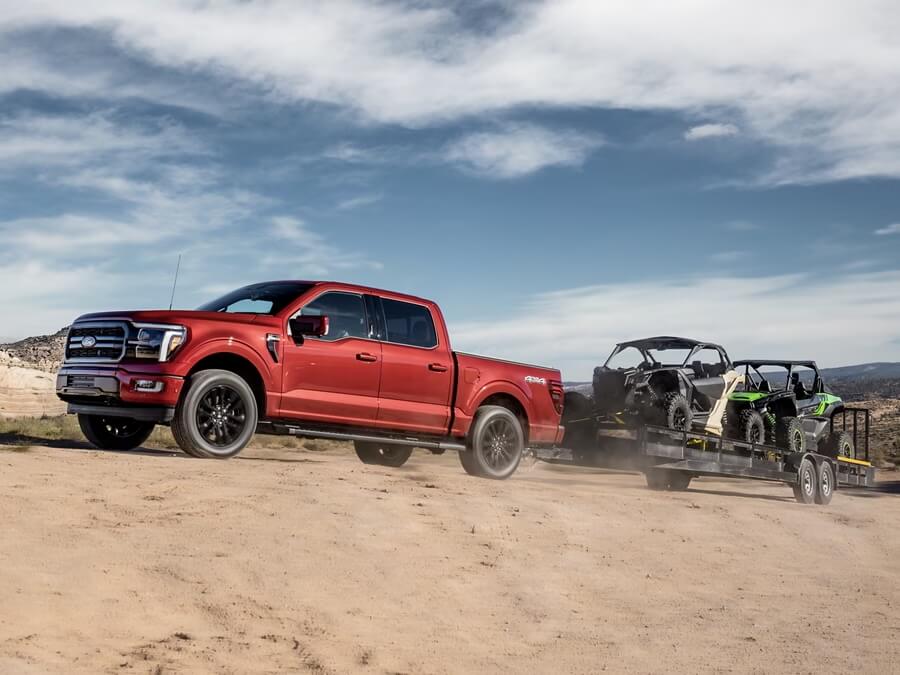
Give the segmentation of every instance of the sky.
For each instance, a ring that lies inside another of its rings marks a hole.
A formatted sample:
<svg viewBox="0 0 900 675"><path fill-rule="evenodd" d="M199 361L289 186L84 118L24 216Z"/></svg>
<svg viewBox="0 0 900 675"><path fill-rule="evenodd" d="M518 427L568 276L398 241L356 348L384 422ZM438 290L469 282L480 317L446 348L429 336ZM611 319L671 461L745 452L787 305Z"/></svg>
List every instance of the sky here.
<svg viewBox="0 0 900 675"><path fill-rule="evenodd" d="M459 349L560 367L566 379L586 379L618 341L656 334L686 335L724 344L733 358L811 358L826 366L900 358L900 44L900 11L893 0L761 2L548 0L214 1L0 0L0 335L0 340L53 332L88 310L167 307L178 255L183 255L174 306L188 309L237 286L269 279L338 279L421 295L440 302Z"/></svg>

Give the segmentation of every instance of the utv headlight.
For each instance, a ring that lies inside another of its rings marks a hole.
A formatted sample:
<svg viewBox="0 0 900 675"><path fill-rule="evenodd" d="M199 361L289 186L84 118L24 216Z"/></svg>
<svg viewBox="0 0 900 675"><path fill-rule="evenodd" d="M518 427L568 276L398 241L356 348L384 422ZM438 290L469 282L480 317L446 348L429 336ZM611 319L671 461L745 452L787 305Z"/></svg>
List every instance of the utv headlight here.
<svg viewBox="0 0 900 675"><path fill-rule="evenodd" d="M138 331L136 339L131 341L134 348L134 357L141 359L152 359L162 362L168 361L185 342L187 332L185 327L176 325L154 324L134 324Z"/></svg>

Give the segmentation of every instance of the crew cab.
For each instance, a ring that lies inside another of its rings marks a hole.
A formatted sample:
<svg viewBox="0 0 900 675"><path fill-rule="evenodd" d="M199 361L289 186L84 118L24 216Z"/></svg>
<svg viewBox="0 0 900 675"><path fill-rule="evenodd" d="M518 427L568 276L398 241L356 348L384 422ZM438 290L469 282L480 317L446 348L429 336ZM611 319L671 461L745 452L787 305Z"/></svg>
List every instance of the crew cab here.
<svg viewBox="0 0 900 675"><path fill-rule="evenodd" d="M417 297L345 283L306 281L275 281L245 286L192 311L124 311L87 314L74 321L66 338L65 360L57 376L57 391L91 443L103 449L132 449L144 443L156 424L169 424L180 448L196 457L225 458L239 454L256 432L351 440L363 463L402 466L415 446L436 452L457 450L464 469L474 475L503 480L515 471L525 448L560 442L563 393L560 371L454 352L439 305Z"/></svg>

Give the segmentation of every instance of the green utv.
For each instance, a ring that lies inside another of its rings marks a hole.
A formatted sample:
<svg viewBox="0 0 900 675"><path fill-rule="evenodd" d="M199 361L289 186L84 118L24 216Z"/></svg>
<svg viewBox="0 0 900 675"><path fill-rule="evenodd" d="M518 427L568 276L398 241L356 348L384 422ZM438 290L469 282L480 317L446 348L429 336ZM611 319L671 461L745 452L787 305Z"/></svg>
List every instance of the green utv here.
<svg viewBox="0 0 900 675"><path fill-rule="evenodd" d="M792 452L812 451L836 457L840 456L855 458L853 436L846 431L836 429L832 423L833 416L844 409L844 401L826 389L815 361L743 360L734 362L735 369L742 372L744 382L741 390L730 394L726 408L724 428L726 436L748 442L774 445Z"/></svg>

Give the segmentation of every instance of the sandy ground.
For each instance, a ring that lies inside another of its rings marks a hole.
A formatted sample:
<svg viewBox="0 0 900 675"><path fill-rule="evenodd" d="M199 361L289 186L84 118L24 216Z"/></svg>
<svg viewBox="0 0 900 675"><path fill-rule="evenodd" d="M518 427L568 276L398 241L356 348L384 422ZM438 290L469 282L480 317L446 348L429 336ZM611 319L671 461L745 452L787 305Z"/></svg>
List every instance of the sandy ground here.
<svg viewBox="0 0 900 675"><path fill-rule="evenodd" d="M540 464L524 468L511 480L500 483L466 477L454 455L415 454L405 468L367 468L343 448L323 452L257 448L232 461L197 460L165 451L118 453L92 451L77 443L58 442L59 447L0 447L0 673L88 672L312 672L316 673L631 672L887 673L900 671L900 494L839 492L830 507L803 507L793 502L789 489L778 485L703 479L686 493L650 493L639 476Z"/></svg>

